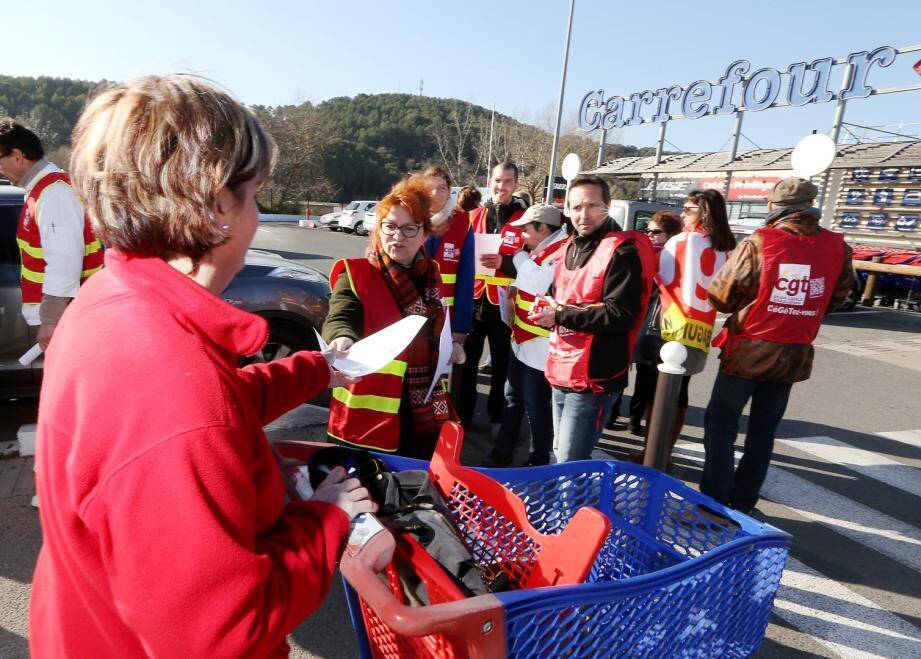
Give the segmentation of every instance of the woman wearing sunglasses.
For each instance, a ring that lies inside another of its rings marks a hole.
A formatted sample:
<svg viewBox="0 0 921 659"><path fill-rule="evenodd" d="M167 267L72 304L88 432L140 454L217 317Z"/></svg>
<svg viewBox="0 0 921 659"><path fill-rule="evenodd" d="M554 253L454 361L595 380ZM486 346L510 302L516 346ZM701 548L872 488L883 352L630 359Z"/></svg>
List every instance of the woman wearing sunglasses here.
<svg viewBox="0 0 921 659"><path fill-rule="evenodd" d="M442 386L434 387L431 397L426 398L437 364L440 335L446 318L438 266L423 249L423 243L431 227L430 191L424 179L416 177L398 182L376 207L376 219L365 258L340 260L333 266L330 279L333 290L323 333L331 348L341 353L346 352L354 342L386 327L409 315L423 315L429 319L405 351L379 371L351 384L333 390L328 431L331 438L338 442L425 459L431 457L442 424L454 416ZM452 358L455 363L463 362L463 349L455 342Z"/></svg>
<svg viewBox="0 0 921 659"><path fill-rule="evenodd" d="M657 281L659 285L661 312L661 337L663 341L678 341L687 347L688 355L684 365L685 373L670 439L670 454L682 429L688 405L687 387L690 376L703 371L709 349L716 312L707 299L707 287L715 274L726 261L736 242L729 226L725 202L721 193L715 190L689 192L681 211L683 231L668 240L660 254ZM670 470L672 462L669 456L668 465Z"/></svg>

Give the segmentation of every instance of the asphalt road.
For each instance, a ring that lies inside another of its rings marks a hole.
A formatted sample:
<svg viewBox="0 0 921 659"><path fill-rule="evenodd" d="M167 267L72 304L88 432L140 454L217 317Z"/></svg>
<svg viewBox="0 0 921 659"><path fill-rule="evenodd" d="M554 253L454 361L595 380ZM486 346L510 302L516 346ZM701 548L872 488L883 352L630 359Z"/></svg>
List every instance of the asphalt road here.
<svg viewBox="0 0 921 659"><path fill-rule="evenodd" d="M834 314L827 319L817 339L815 372L811 380L796 385L775 446L775 458L755 516L794 535L792 550L760 657L821 656L921 656L921 439L921 405L917 404L921 369L921 315L889 311L861 310ZM36 516L24 495L0 498L0 658L27 656L25 613L31 575L41 538ZM336 258L361 255L367 240L358 237L290 226L262 226L253 245L327 272ZM352 657L357 653L339 585L335 583L329 600L292 635L293 657ZM675 454L677 476L696 486L703 454L701 441L703 414L716 371L716 359L711 359L705 372L691 380L688 418ZM0 403L0 443L13 437L17 425L35 419L35 402ZM639 446L641 440L624 432L607 431L599 447L616 458ZM481 420L468 437L473 451L482 452L487 446L488 425Z"/></svg>

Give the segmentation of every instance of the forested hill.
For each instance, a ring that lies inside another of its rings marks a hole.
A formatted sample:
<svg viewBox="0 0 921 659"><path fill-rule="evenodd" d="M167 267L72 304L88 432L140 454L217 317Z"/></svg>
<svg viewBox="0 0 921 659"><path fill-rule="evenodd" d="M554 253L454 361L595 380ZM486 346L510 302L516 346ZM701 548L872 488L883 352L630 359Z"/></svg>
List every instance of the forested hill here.
<svg viewBox="0 0 921 659"><path fill-rule="evenodd" d="M72 130L90 95L101 83L62 78L40 77L36 78L0 76L0 116L13 116L39 134L45 147L50 150L68 143Z"/></svg>
<svg viewBox="0 0 921 659"><path fill-rule="evenodd" d="M313 200L347 201L356 198L379 198L399 176L431 164L440 164L450 172L458 184L483 183L488 160L512 159L520 166L522 187L535 199L541 196L548 165L551 137L548 131L498 113L491 127L492 110L463 101L406 94L360 94L354 97L336 97L317 104L253 107L280 146L277 172L260 201L264 208L280 211L297 209L298 203ZM0 76L0 114L13 116L37 132L56 161L65 166L70 134L88 98L104 83L45 77L33 78ZM569 134L561 138L560 152L577 151L586 165L594 162L598 143L581 135ZM614 144L608 146L606 157L650 154L652 150Z"/></svg>

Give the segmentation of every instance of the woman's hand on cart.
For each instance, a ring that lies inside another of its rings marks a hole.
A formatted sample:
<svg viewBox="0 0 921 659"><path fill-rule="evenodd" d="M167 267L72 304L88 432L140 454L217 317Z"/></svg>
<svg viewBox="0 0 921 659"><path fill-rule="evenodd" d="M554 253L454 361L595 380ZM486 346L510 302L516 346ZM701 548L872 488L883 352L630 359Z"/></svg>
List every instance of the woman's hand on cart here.
<svg viewBox="0 0 921 659"><path fill-rule="evenodd" d="M349 478L344 468L340 467L335 467L315 490L311 500L316 501L324 501L337 506L347 515L350 521L362 513L373 513L378 509L378 505L371 499L368 491L357 478Z"/></svg>

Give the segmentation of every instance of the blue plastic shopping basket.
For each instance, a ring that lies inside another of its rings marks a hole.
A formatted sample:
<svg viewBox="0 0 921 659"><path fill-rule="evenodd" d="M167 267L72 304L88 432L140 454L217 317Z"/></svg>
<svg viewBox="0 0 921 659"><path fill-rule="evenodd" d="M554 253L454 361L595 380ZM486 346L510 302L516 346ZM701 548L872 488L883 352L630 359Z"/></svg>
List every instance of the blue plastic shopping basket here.
<svg viewBox="0 0 921 659"><path fill-rule="evenodd" d="M480 470L503 484L523 501L529 521L540 533L560 533L580 507L591 506L610 518L611 530L584 584L507 591L422 607L407 606L398 582L374 554L394 541L386 532L357 556L345 555L341 563L351 615L362 657L610 657L627 655L641 657L745 657L756 651L762 642L788 552L790 535L721 505L662 472L614 460L575 462L542 467ZM446 497L457 524L479 564L497 564L505 551L515 551L506 540L484 544L471 536L471 522L481 534L485 507L467 492L464 497ZM378 453L391 470L425 469L429 463ZM445 425L459 443L462 430L453 424ZM476 504L477 520L470 521L471 504Z"/></svg>

